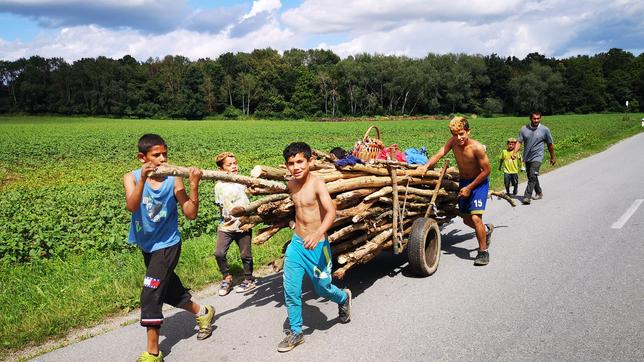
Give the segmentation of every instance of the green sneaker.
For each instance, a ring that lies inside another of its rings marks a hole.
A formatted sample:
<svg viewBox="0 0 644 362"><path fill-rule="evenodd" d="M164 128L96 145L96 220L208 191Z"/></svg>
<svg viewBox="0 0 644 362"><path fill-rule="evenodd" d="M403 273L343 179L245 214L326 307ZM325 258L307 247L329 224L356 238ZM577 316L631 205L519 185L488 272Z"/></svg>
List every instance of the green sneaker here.
<svg viewBox="0 0 644 362"><path fill-rule="evenodd" d="M213 306L209 305L205 305L206 310L207 310L206 314L200 317L196 317L196 322L199 328L197 336L197 340L202 340L208 338L212 333L212 321L215 315L215 310Z"/></svg>
<svg viewBox="0 0 644 362"><path fill-rule="evenodd" d="M157 356L155 356L145 351L138 357L136 361L139 362L163 362L164 360L163 354L160 350Z"/></svg>
<svg viewBox="0 0 644 362"><path fill-rule="evenodd" d="M290 351L297 346L304 343L303 333L294 334L289 330L285 330L286 336L278 345L278 352L286 352Z"/></svg>

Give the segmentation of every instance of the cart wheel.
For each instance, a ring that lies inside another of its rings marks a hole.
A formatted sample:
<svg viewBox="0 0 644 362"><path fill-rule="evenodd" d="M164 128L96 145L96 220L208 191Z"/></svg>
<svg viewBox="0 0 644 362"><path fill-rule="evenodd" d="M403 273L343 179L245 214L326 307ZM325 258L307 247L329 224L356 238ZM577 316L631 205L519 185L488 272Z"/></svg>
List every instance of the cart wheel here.
<svg viewBox="0 0 644 362"><path fill-rule="evenodd" d="M409 265L414 272L422 276L430 276L435 272L438 266L441 252L441 238L439 226L434 219L420 217L412 223L412 228L407 248L408 252Z"/></svg>

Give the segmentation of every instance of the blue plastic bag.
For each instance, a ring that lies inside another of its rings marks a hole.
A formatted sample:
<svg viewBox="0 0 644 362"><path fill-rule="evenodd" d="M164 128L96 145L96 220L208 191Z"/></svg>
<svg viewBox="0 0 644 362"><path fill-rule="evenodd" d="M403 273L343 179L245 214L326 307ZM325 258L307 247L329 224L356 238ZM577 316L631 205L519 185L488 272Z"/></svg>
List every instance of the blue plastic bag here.
<svg viewBox="0 0 644 362"><path fill-rule="evenodd" d="M425 146L422 146L420 150L416 148L409 148L405 150L406 160L407 158L407 163L412 164L426 164L428 160L427 154L427 150Z"/></svg>

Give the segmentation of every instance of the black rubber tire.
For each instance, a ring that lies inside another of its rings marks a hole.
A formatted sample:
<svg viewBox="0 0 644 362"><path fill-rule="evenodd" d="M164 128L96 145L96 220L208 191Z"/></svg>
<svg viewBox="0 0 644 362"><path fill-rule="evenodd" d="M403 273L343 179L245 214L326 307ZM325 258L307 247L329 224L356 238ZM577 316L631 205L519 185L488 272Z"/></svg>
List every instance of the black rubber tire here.
<svg viewBox="0 0 644 362"><path fill-rule="evenodd" d="M437 270L439 263L441 252L441 241L440 228L434 219L420 217L414 221L407 246L409 263L411 270L421 276L430 276Z"/></svg>

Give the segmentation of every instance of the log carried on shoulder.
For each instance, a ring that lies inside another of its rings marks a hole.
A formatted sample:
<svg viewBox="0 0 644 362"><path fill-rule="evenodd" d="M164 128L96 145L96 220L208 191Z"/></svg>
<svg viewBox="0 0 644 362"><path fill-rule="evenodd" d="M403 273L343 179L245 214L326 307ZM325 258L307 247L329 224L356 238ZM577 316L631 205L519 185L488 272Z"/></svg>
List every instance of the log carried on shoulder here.
<svg viewBox="0 0 644 362"><path fill-rule="evenodd" d="M259 187L277 192L287 192L287 187L285 183L280 182L245 176L238 175L220 171L206 170L202 170L203 175L202 178L242 184L251 187ZM154 172L149 176L174 176L189 177L189 168L167 164L162 164L156 168Z"/></svg>

